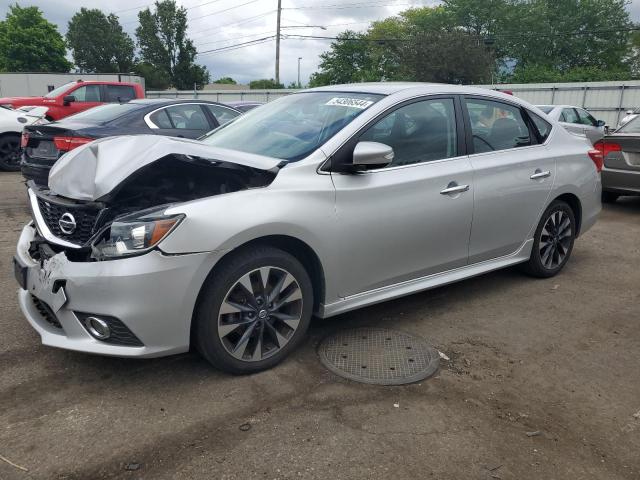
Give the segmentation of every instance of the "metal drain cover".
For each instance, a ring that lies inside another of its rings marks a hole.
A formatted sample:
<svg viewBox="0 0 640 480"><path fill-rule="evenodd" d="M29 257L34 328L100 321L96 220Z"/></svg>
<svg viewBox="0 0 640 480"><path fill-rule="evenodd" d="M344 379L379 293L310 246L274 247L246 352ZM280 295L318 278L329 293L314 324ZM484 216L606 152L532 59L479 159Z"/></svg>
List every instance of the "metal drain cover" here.
<svg viewBox="0 0 640 480"><path fill-rule="evenodd" d="M424 339L401 332L386 329L366 328L360 328L340 331L322 341L317 349L320 359L324 366L337 375L352 380L369 384L390 385L408 384L422 380L434 374L439 367L439 354L437 350L426 343Z"/></svg>

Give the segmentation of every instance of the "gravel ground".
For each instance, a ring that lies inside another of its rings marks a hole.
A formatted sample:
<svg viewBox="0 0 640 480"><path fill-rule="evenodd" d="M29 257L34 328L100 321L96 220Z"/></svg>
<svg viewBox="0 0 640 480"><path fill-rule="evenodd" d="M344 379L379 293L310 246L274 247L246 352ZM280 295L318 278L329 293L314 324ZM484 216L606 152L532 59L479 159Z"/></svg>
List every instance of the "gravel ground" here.
<svg viewBox="0 0 640 480"><path fill-rule="evenodd" d="M104 358L42 347L39 338L23 319L17 306L11 259L20 228L28 219L24 188L17 174L0 173L0 373L0 479L272 479L279 478L474 479L640 479L640 310L638 306L640 278L640 199L625 199L605 209L598 224L577 242L572 258L562 274L551 280L535 280L509 269L326 320L314 320L307 343L289 359L271 371L248 377L230 377L215 371L194 353L147 361ZM354 383L333 376L320 365L314 347L333 329L356 326L389 327L423 336L450 358L432 379L404 387L379 387Z"/></svg>

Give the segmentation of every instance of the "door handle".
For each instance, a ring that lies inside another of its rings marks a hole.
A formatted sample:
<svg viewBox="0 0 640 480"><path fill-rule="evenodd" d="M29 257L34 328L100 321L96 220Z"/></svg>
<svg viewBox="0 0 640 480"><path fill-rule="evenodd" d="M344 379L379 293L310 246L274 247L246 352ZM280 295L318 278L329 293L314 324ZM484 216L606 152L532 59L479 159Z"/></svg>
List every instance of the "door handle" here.
<svg viewBox="0 0 640 480"><path fill-rule="evenodd" d="M537 168L533 175L529 176L531 180L536 180L546 178L550 176L552 172L548 171L543 171Z"/></svg>
<svg viewBox="0 0 640 480"><path fill-rule="evenodd" d="M440 194L445 195L451 195L465 192L469 190L469 185L458 185L454 182L450 182L448 186L440 192Z"/></svg>

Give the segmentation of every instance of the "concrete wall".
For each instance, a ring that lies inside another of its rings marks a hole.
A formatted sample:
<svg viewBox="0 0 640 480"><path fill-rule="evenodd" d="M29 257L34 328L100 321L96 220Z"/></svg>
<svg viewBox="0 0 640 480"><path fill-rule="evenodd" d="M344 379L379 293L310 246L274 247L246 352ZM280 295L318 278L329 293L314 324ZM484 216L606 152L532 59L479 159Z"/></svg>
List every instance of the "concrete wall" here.
<svg viewBox="0 0 640 480"><path fill-rule="evenodd" d="M17 96L41 96L46 94L49 90L49 86L56 88L66 83L78 80L115 81L131 82L140 84L144 87L144 78L139 76L124 74L80 74L70 73L66 74L52 73L0 73L0 97Z"/></svg>
<svg viewBox="0 0 640 480"><path fill-rule="evenodd" d="M640 81L627 81L625 82L601 82L538 84L516 84L480 85L486 88L512 91L514 95L536 105L547 104L564 104L582 107L589 111L598 119L604 120L608 126L616 127L626 110L640 107ZM267 102L288 94L298 91L286 89L278 90L259 90L229 91L215 90L198 91L196 96L200 98L223 102L228 101L249 100ZM194 98L194 91L169 92L163 91L147 91L147 97L182 98Z"/></svg>

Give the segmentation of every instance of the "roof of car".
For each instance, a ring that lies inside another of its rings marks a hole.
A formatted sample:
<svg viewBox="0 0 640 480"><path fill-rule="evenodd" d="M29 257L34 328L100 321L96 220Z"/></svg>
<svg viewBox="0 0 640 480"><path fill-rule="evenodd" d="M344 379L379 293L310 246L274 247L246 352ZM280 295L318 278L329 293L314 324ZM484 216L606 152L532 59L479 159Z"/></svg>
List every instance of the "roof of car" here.
<svg viewBox="0 0 640 480"><path fill-rule="evenodd" d="M133 99L126 103L133 104L138 104L146 106L156 106L171 105L185 103L200 103L220 105L228 107L229 106L218 102L200 99L160 98L146 98L142 99Z"/></svg>

